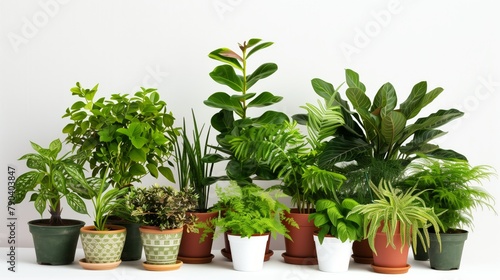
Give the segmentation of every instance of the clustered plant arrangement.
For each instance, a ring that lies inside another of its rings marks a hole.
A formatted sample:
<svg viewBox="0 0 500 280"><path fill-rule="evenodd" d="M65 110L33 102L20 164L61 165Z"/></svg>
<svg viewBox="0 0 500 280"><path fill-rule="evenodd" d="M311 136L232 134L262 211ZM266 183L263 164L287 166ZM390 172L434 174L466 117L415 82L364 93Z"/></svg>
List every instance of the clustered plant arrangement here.
<svg viewBox="0 0 500 280"><path fill-rule="evenodd" d="M442 88L429 89L426 80L415 84L406 99L399 103L395 88L389 82L382 85L371 99L357 72L350 69L345 70L345 100L339 88L319 78L311 79L312 88L320 98L316 106L308 102L302 107L306 112L288 117L285 113L269 109L284 98L267 91L255 93L253 85L277 72L276 63L263 63L252 71L248 64L250 56L274 44L253 38L238 45L239 52L223 47L210 52L208 57L221 63L210 72L210 77L234 93L216 92L203 101L206 106L218 109L212 118L203 138L204 126L199 127L192 111L194 129L190 135L185 118L181 128L174 125L175 119L156 89L144 88L134 94L113 94L109 97L96 98L98 84L88 90L78 83L69 91L80 99L67 108L63 117L71 121L62 129L66 136L65 143L71 146L71 151L61 157L62 143L56 138L46 149L32 142L35 152L20 157L31 170L19 176L15 183L15 203L21 203L31 191L30 200L41 215L49 208L51 225L61 225L68 221L61 218L61 200L65 198L69 206L78 213L87 214L85 199L92 202L94 209L94 232L131 232L119 226L115 227L107 221L116 215L141 226L141 236L146 254L145 268L152 270L171 270L179 267L178 248L150 249L150 245L165 243L155 234L167 234L180 240L184 230L201 233L199 242L217 237L222 233L232 237L229 241L232 247L258 236L263 245L278 234L291 241L291 228L299 229L303 226L288 214L293 210L279 200L282 194L289 197L293 206L315 227L318 247L331 238L344 243L366 239L374 257L372 266L376 272L405 273L409 268L405 258L396 265L374 260L388 248L389 254L406 257L410 243L415 249L418 241L423 244L423 250L443 252L441 237L448 233L466 231L459 228L473 225L473 210L481 206L493 210L493 196L474 184L495 174L489 166L471 166L464 155L453 150L445 149L431 142L446 133L438 128L464 115L457 109L442 109L421 118L419 114L443 92ZM235 269L245 271L258 270L267 255L266 248L250 257L241 257L230 251ZM144 176L161 177L175 183L173 168L177 171L179 190L157 184L147 187L138 187ZM65 264L73 262L76 243L74 237L71 245L64 246L73 248L66 258L42 260L37 253L37 263ZM216 187L218 202L208 206L209 185L223 180L229 185ZM79 261L83 265L108 262L95 250ZM213 220L199 222L193 211L217 213ZM213 176L212 171L218 162L226 162L225 174ZM277 185L264 189L255 184L259 180L279 180ZM216 144L209 143L211 128L217 131ZM255 259L251 267L235 263L239 260ZM457 269L458 265L442 268L431 260L431 267L438 269ZM52 240L45 247L53 245L60 237L51 231ZM115 256L110 265L115 268L121 260ZM84 166L88 166L91 176L86 178ZM305 125L308 134L303 133L299 125ZM264 112L252 115L252 108ZM111 239L128 240L122 235ZM77 230L84 226L76 223Z"/></svg>

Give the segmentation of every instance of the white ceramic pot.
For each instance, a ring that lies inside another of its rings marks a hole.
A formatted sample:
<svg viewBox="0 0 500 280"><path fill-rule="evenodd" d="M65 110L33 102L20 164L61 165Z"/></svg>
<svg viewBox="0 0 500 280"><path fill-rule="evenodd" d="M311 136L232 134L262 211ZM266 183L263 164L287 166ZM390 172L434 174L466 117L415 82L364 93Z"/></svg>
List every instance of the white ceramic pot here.
<svg viewBox="0 0 500 280"><path fill-rule="evenodd" d="M252 236L248 238L237 235L228 234L228 240L230 244L231 249L231 253L233 268L238 271L257 271L263 268L264 259L263 257L266 252L266 245L269 238L269 234L265 235L258 235Z"/></svg>
<svg viewBox="0 0 500 280"><path fill-rule="evenodd" d="M349 265L352 253L352 242L348 241L342 243L338 238L332 237L325 237L322 244L320 244L318 236L314 234L314 239L317 253L318 265L319 270L326 272L344 272L348 270Z"/></svg>

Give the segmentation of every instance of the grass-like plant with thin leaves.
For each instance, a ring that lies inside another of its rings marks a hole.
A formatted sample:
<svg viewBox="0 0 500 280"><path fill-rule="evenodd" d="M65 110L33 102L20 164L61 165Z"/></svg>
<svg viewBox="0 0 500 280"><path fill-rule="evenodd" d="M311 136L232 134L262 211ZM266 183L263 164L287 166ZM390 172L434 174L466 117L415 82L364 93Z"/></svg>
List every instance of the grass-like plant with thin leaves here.
<svg viewBox="0 0 500 280"><path fill-rule="evenodd" d="M439 217L442 223L442 228L443 232L452 232L463 227L473 228L473 210L481 208L485 208L495 212L493 205L494 201L494 197L480 186L481 182L495 175L493 168L487 165L482 165L472 166L469 162L462 160L440 160L429 158L424 158L409 165L408 170L409 176L404 182L407 187L415 187L419 190L422 190L420 197L429 207L433 207L438 212L443 212Z"/></svg>
<svg viewBox="0 0 500 280"><path fill-rule="evenodd" d="M377 253L374 244L375 237L378 231L386 234L387 238L387 245L396 248L394 241L394 236L398 228L400 232L401 244L413 245L415 249L417 240L418 239L429 248L430 242L428 231L429 225L435 227L437 237L440 243L439 229L442 225L440 220L433 208L426 206L424 201L420 196L424 191L418 191L414 188L403 190L397 187L393 187L389 181L382 181L377 185L370 181L371 189L375 196L374 202L367 204L361 204L354 207L348 215L354 215L359 214L363 216L363 230L364 236L368 241L370 247L375 254ZM421 231L416 229L422 229Z"/></svg>

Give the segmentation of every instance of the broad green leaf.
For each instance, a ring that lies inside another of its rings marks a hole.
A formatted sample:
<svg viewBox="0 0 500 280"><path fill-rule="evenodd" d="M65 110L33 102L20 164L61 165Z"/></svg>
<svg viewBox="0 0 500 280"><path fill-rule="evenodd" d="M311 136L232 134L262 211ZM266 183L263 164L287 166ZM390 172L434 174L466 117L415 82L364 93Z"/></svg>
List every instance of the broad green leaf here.
<svg viewBox="0 0 500 280"><path fill-rule="evenodd" d="M406 139L420 130L427 130L434 129L443 125L459 117L463 116L463 112L455 109L450 109L446 110L438 110L437 112L433 113L426 117L420 118L413 124L407 126L404 131L399 144L403 143Z"/></svg>
<svg viewBox="0 0 500 280"><path fill-rule="evenodd" d="M360 82L358 73L355 72L355 71L348 69L346 69L345 72L346 77L346 81L347 85L351 88L357 88L364 92L366 91L366 88L364 84Z"/></svg>
<svg viewBox="0 0 500 280"><path fill-rule="evenodd" d="M23 155L19 160L26 160L26 163L27 167L41 171L46 171L47 165L46 167L45 160L42 156L41 156L37 154L25 154L27 155Z"/></svg>
<svg viewBox="0 0 500 280"><path fill-rule="evenodd" d="M228 159L219 154L206 154L202 159L203 162L206 163L215 163L227 160Z"/></svg>
<svg viewBox="0 0 500 280"><path fill-rule="evenodd" d="M79 121L84 120L87 116L88 114L84 111L78 111L80 112L75 112L75 113L71 115L70 119L74 121Z"/></svg>
<svg viewBox="0 0 500 280"><path fill-rule="evenodd" d="M427 91L427 84L426 80L416 84L412 89L409 96L404 102L400 104L400 110L405 116L407 120L414 118L421 110L423 106L422 101Z"/></svg>
<svg viewBox="0 0 500 280"><path fill-rule="evenodd" d="M147 158L147 156L144 150L135 148L136 149L132 149L129 154L130 159L135 162L142 163L146 162Z"/></svg>
<svg viewBox="0 0 500 280"><path fill-rule="evenodd" d="M265 42L258 45L253 48L247 53L246 58L248 59L251 55L260 50L268 47L272 45L274 43L272 42ZM254 40L250 40L248 46L248 47L252 46L257 42ZM258 39L259 41L261 40L259 39Z"/></svg>
<svg viewBox="0 0 500 280"><path fill-rule="evenodd" d="M371 110L372 111L380 108L382 117L390 112L394 110L397 105L397 97L395 89L391 83L385 83L379 90L376 95L373 102Z"/></svg>
<svg viewBox="0 0 500 280"><path fill-rule="evenodd" d="M289 121L289 119L287 115L281 112L273 111L266 111L266 112L261 115L261 116L254 120L254 124L258 125L259 124L264 124L262 125L271 124L281 124Z"/></svg>
<svg viewBox="0 0 500 280"><path fill-rule="evenodd" d="M276 96L269 92L262 92L249 103L248 103L247 107L263 107L272 105L279 102L284 98L280 96Z"/></svg>
<svg viewBox="0 0 500 280"><path fill-rule="evenodd" d="M329 208L337 206L335 202L328 199L319 199L315 204L315 208L316 212L321 212Z"/></svg>
<svg viewBox="0 0 500 280"><path fill-rule="evenodd" d="M221 55L221 51L222 52L226 53L231 52L235 53L233 51L227 48L220 48L211 52L209 55L210 58L214 59L227 64L237 69L242 70L241 64L239 63L238 59L229 56L225 56Z"/></svg>
<svg viewBox="0 0 500 280"><path fill-rule="evenodd" d="M76 212L82 214L88 214L86 205L82 198L81 198L75 193L71 192L66 195L66 199L69 206Z"/></svg>
<svg viewBox="0 0 500 280"><path fill-rule="evenodd" d="M231 98L227 93L221 92L217 92L211 95L210 95L208 99L204 101L204 104L211 107L218 108L230 111L238 112L239 113L243 113L243 109L241 103L236 100Z"/></svg>
<svg viewBox="0 0 500 280"><path fill-rule="evenodd" d="M261 65L251 74L252 75L247 76L247 81L246 90L249 90L256 82L269 76L276 72L278 68L277 64L273 63L266 63Z"/></svg>
<svg viewBox="0 0 500 280"><path fill-rule="evenodd" d="M34 206L37 212L42 216L46 208L46 200L42 195L38 195L36 198L36 199L34 202Z"/></svg>
<svg viewBox="0 0 500 280"><path fill-rule="evenodd" d="M28 192L33 190L37 184L39 179L39 174L43 176L44 175L35 171L29 171L27 172L22 174L17 178L15 182L14 203L17 204L21 203L24 199L27 193Z"/></svg>
<svg viewBox="0 0 500 280"><path fill-rule="evenodd" d="M157 166L155 164L149 163L145 165L147 166L146 167L151 175L155 178L158 178L159 173L158 170Z"/></svg>
<svg viewBox="0 0 500 280"><path fill-rule="evenodd" d="M310 81L315 92L325 100L330 100L330 98L334 95L336 91L332 84L318 78L315 78Z"/></svg>
<svg viewBox="0 0 500 280"><path fill-rule="evenodd" d="M348 88L346 91L346 95L353 107L353 108L359 112L361 110L369 111L370 110L371 102L368 96L361 89L357 88Z"/></svg>
<svg viewBox="0 0 500 280"><path fill-rule="evenodd" d="M394 143L397 143L400 138L402 133L406 126L406 119L403 114L397 111L390 111L388 115L382 118L381 127L381 133L383 137L385 142L391 147Z"/></svg>
<svg viewBox="0 0 500 280"><path fill-rule="evenodd" d="M212 79L218 83L225 85L238 92L243 92L244 88L242 77L239 76L235 73L234 68L228 65L221 65L219 66L218 66L210 73L209 74Z"/></svg>
<svg viewBox="0 0 500 280"><path fill-rule="evenodd" d="M339 220L340 219L344 218L344 217L337 207L336 205L333 207L329 207L327 210L327 214L331 223L335 226L338 226Z"/></svg>
<svg viewBox="0 0 500 280"><path fill-rule="evenodd" d="M64 194L67 192L66 185L66 181L64 176L61 171L57 170L52 170L52 181L53 185L57 191L58 192L62 194Z"/></svg>
<svg viewBox="0 0 500 280"><path fill-rule="evenodd" d="M134 163L130 166L129 172L131 175L136 176L142 176L147 174L147 172L143 165L142 164Z"/></svg>
<svg viewBox="0 0 500 280"><path fill-rule="evenodd" d="M453 150L437 149L427 155L435 158L447 160L452 159L456 159L467 160L466 156Z"/></svg>
<svg viewBox="0 0 500 280"><path fill-rule="evenodd" d="M345 198L342 202L341 204L342 208L349 210L351 210L356 206L360 204L355 200L351 198Z"/></svg>
<svg viewBox="0 0 500 280"><path fill-rule="evenodd" d="M85 186L87 184L87 180L85 177L85 175L81 166L75 163L68 163L70 162L63 164L64 169L69 175L72 178L79 183Z"/></svg>
<svg viewBox="0 0 500 280"><path fill-rule="evenodd" d="M422 108L428 105L429 104L443 92L443 88L439 87L436 88L428 92L423 99L421 106Z"/></svg>
<svg viewBox="0 0 500 280"><path fill-rule="evenodd" d="M175 183L175 179L172 170L169 168L164 166L160 166L158 169L163 176L168 180Z"/></svg>
<svg viewBox="0 0 500 280"><path fill-rule="evenodd" d="M247 49L248 48L250 48L254 46L263 40L259 38L252 38L247 41L249 42L246 42Z"/></svg>

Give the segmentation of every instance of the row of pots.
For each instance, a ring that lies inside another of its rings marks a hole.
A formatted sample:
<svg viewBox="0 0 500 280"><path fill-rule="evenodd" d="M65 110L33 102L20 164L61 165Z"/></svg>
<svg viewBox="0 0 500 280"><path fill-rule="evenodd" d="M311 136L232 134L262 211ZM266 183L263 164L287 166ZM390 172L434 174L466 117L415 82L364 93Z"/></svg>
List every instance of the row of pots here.
<svg viewBox="0 0 500 280"><path fill-rule="evenodd" d="M211 253L212 245L211 238L200 244L198 234L188 233L180 229L165 241L159 241L159 237L153 234L150 228L140 227L136 224L124 223L111 226L115 229L110 236L106 237L93 230L88 230L93 226L84 226L83 222L75 220L67 220L68 226L54 228L41 226L42 220L29 221L30 231L33 236L37 261L41 264L61 265L73 262L77 244L80 236L85 254L85 259L80 260L80 264L87 269L108 269L118 266L122 260L141 260L143 248L146 256L145 269L152 270L170 270L179 268L182 263L209 263L214 257ZM342 243L334 238L326 238L321 245L314 234L316 229L313 224L307 221L307 215L300 214L293 217L301 229L291 228L289 233L295 242L285 239L286 252L281 255L286 263L305 265L318 264L318 268L323 271L334 272L347 271L351 257L358 263L364 263L371 264L375 272L390 273L405 273L411 267L407 264L408 248L403 250L393 249L391 253L404 257L400 264L387 264L388 256L381 254L382 250L377 249L378 255L373 254L366 242ZM263 261L267 261L273 253L269 248L270 239L268 235L251 238L265 245L246 245L247 238L225 234L225 248L221 250L222 255L232 261L235 270L250 271L258 270L262 267ZM414 256L415 260L430 260L430 268L442 270L459 269L463 245L468 234L464 230L461 235L451 234L452 242L446 239L448 235L441 233L442 245L441 253L436 240L432 238L428 254ZM116 240L117 244L110 246L118 249L118 253L103 253L99 251L97 245L87 245L87 241L98 241L103 239ZM242 257L238 254L255 248L260 248L252 254L258 255L252 263L247 255ZM57 247L72 248L64 253L46 255L46 251L53 252ZM456 258L452 261L446 258L443 262L444 252L449 251L448 246L455 250L450 254ZM164 243L177 246L172 249L161 249L157 245ZM160 251L168 251L166 258L160 256ZM200 253L192 250L201 247L205 247ZM199 219L208 219L210 215L206 214ZM336 258L339 253L343 256L340 261ZM423 248L417 248L417 252L423 253ZM339 248L328 248L328 246L342 246ZM104 256L112 258L110 260L103 260ZM382 239L381 249L386 246ZM298 237L299 233L306 237Z"/></svg>

